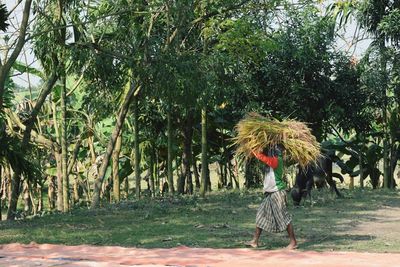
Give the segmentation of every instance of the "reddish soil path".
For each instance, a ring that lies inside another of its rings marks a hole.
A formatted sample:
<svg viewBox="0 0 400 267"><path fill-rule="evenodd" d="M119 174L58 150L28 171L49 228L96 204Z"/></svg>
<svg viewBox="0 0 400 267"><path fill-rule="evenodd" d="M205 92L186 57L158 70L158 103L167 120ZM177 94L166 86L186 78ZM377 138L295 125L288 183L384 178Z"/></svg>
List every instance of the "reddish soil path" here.
<svg viewBox="0 0 400 267"><path fill-rule="evenodd" d="M272 251L245 249L217 249L180 247L169 249L144 249L107 246L102 247L81 245L77 246L52 245L46 244L41 245L35 244L23 245L19 244L0 245L0 266L125 266L227 266L231 267L240 266L307 267L314 267L318 266L329 267L347 266L352 267L371 267L400 266L400 254L357 253L353 252L313 252L276 250Z"/></svg>

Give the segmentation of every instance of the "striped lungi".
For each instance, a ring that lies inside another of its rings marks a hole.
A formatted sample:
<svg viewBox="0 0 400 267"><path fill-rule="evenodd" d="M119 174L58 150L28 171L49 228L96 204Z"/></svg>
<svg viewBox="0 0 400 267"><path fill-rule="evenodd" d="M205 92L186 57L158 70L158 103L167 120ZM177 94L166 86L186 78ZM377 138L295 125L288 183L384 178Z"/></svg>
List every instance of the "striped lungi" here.
<svg viewBox="0 0 400 267"><path fill-rule="evenodd" d="M286 191L282 190L275 192L271 193L267 193L265 198L261 204L258 210L256 217L256 226L268 232L274 233L275 232L281 232L285 230L292 219L291 215L288 213L287 206Z"/></svg>

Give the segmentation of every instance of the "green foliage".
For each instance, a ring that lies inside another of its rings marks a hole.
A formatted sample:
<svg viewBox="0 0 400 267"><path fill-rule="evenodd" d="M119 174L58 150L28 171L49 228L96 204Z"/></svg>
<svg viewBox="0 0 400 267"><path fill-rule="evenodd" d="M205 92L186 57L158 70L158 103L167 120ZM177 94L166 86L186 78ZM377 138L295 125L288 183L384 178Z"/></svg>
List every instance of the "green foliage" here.
<svg viewBox="0 0 400 267"><path fill-rule="evenodd" d="M7 77L5 83L4 93L2 97L2 106L0 106L0 134L2 133L5 128L5 118L4 109L6 108L10 108L13 106L13 102L15 98L14 90L15 86L14 82L13 81L10 77Z"/></svg>
<svg viewBox="0 0 400 267"><path fill-rule="evenodd" d="M270 110L275 117L292 117L310 123L315 135L321 140L326 133L330 132L329 123L340 124L347 129L351 129L355 126L350 124L350 120L343 123L342 119L350 112L359 118L362 113L350 111L355 108L363 111L364 105L352 105L351 103L364 103L363 95L359 91L358 75L351 63L349 57L333 51L334 41L334 20L328 17L321 17L313 7L298 11L289 9L286 22L270 38L275 44L268 46L265 58L259 67L254 66L250 69L252 84L248 102L262 103L261 109Z"/></svg>
<svg viewBox="0 0 400 267"><path fill-rule="evenodd" d="M362 26L364 27L370 32L378 36L380 35L378 28L379 24L385 15L386 13L386 5L385 1L384 1L363 0L359 5L358 19Z"/></svg>
<svg viewBox="0 0 400 267"><path fill-rule="evenodd" d="M362 72L360 66L356 66L347 56L341 55L337 55L334 63L335 71L330 90L329 97L331 100L327 109L331 117L329 120L332 124L337 126L345 132L348 133L355 131L358 133L364 133L371 131L374 118L373 112L374 108L373 104L376 97L377 99L375 92L370 87L362 86L361 81Z"/></svg>
<svg viewBox="0 0 400 267"><path fill-rule="evenodd" d="M335 20L338 28L343 27L350 22L355 14L356 9L358 2L357 0L352 0L348 1L335 1L327 7L327 15L332 16Z"/></svg>
<svg viewBox="0 0 400 267"><path fill-rule="evenodd" d="M363 160L361 161L363 173L363 180L370 176L371 185L376 189L379 185L379 179L382 174L378 167L379 163L383 157L383 151L382 147L375 143L372 138L364 138L360 140L359 135L358 138L354 138L350 139L345 142L341 140L335 140L333 139L322 143L323 149L333 152L335 155L333 159L336 164L340 167L342 174L347 174L351 177L355 177L360 175L360 152Z"/></svg>
<svg viewBox="0 0 400 267"><path fill-rule="evenodd" d="M400 39L400 26L398 22L400 21L400 7L398 7L398 8L394 10L384 17L383 17L378 26L378 30L387 36L387 39L393 40L395 43L399 45Z"/></svg>
<svg viewBox="0 0 400 267"><path fill-rule="evenodd" d="M362 1L358 14L364 28L386 37L387 50L380 50L381 40L376 40L360 62L335 49L337 29L345 25L355 13L356 1L335 1L328 9L327 16L318 8L315 1L303 1L293 4L288 1L253 1L231 0L212 1L176 0L155 0L145 1L129 0L65 1L61 20L58 16L58 0L35 1L33 11L35 15L31 35L36 57L41 61L44 72L18 62L13 67L16 71L33 74L45 80L47 74L55 70L61 76L67 74L68 101L68 137L70 141L82 139L82 148L78 155L79 177L89 179L83 170L93 165L88 145L93 140L96 159L103 153L115 125L115 117L129 86L139 87L139 135L141 154L141 167L145 172L153 159L161 167L167 159L167 111L172 115L173 143L172 151L178 170L183 150L186 125L193 130L192 146L194 159L200 154L200 110L206 106L208 117L208 151L210 162L225 164L233 160L230 139L234 135L233 126L250 110L280 118L292 118L307 122L321 141L330 135L333 127L345 135L348 142L334 143L331 147L347 159L338 162L348 175L356 176L360 147L365 155L365 173L375 177L381 174L375 167L382 155L380 144L384 129L388 129L393 142L393 149L398 147L398 104L400 100L400 59L396 40L398 36L398 6L393 2ZM120 160L120 180L132 174L132 154L133 141L132 112L128 112L123 131L123 145ZM57 84L53 89L50 101L46 102L38 117L38 132L53 140L56 132L53 121L52 105L60 102L61 85ZM9 79L3 107L12 107L14 86ZM47 173L54 175L54 161L48 160L50 151L40 159L48 164ZM366 144L348 137L355 133L364 138ZM384 113L390 121L388 125L382 124ZM249 181L255 186L260 186L260 180ZM75 88L75 83L81 76L83 81ZM381 111L386 104L388 110Z"/></svg>
<svg viewBox="0 0 400 267"><path fill-rule="evenodd" d="M250 63L251 62L257 63L266 56L267 52L278 49L276 43L271 40L270 37L265 34L255 22L249 21L248 17L237 19L231 19L223 21L219 26L218 42L214 48L220 51L228 53L232 57L238 58L244 62Z"/></svg>
<svg viewBox="0 0 400 267"><path fill-rule="evenodd" d="M13 68L21 73L27 73L32 74L42 79L43 81L46 78L44 73L37 68L32 67L27 65L22 62L18 61L17 61L13 63Z"/></svg>
<svg viewBox="0 0 400 267"><path fill-rule="evenodd" d="M21 149L19 139L15 137L5 134L0 133L0 164L4 166L4 165L9 164L14 171L19 170L24 177L31 182L36 183L38 182L41 183L41 178L42 174L40 169L40 165L38 160L33 159L32 154L23 154Z"/></svg>

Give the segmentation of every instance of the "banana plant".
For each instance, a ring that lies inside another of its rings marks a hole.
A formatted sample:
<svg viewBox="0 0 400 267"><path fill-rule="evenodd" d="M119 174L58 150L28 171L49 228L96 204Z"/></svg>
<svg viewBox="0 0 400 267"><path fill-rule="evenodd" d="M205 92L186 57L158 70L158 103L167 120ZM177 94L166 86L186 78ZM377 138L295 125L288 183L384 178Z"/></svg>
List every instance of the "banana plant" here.
<svg viewBox="0 0 400 267"><path fill-rule="evenodd" d="M379 136L379 133L375 133L370 137L368 142L361 142L359 138L353 138L349 140L343 140L333 139L322 143L323 150L329 150L334 152L335 156L333 160L340 168L342 174L346 174L353 178L361 175L361 182L369 176L372 187L376 189L379 185L379 180L382 173L378 167L379 162L383 156L383 150L381 146L374 142L373 137Z"/></svg>

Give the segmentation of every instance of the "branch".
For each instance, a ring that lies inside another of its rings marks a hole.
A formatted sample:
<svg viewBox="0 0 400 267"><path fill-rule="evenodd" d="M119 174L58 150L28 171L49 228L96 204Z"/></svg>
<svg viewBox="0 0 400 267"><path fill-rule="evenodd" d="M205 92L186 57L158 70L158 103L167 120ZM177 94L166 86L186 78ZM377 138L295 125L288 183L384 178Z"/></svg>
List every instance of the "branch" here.
<svg viewBox="0 0 400 267"><path fill-rule="evenodd" d="M0 65L0 107L4 106L3 105L3 97L5 90L5 83L8 75L12 66L16 60L22 49L25 43L25 38L28 25L30 11L32 0L26 0L21 24L20 29L15 48L11 54L10 58L4 58L4 62L3 65Z"/></svg>
<svg viewBox="0 0 400 267"><path fill-rule="evenodd" d="M49 139L33 130L31 130L31 135L34 143L38 145L52 149L54 149L59 150L60 148L58 144L55 140ZM5 112L8 118L8 124L10 128L11 132L12 130L12 123L16 125L20 130L25 131L26 131L26 126L21 122L19 118L14 112L9 109L5 109ZM21 139L23 138L22 134L18 134L18 135Z"/></svg>
<svg viewBox="0 0 400 267"><path fill-rule="evenodd" d="M53 71L40 94L26 124L26 128L24 134L22 142L22 146L23 150L24 148L29 142L31 136L31 132L33 128L35 120L47 97L49 95L57 80L57 76L55 72L56 71Z"/></svg>
<svg viewBox="0 0 400 267"><path fill-rule="evenodd" d="M72 46L77 45L75 46L87 48L97 51L98 51L104 54L112 57L126 62L129 63L136 59L133 58L128 56L126 56L124 55L115 51L111 51L104 48L100 46L96 43L86 42L79 42L70 44Z"/></svg>
<svg viewBox="0 0 400 267"><path fill-rule="evenodd" d="M18 0L18 2L11 10L10 9L8 13L11 14L13 12L14 12L15 9L19 6L22 1L23 0Z"/></svg>
<svg viewBox="0 0 400 267"><path fill-rule="evenodd" d="M231 5L233 6L228 7L221 11L216 11L208 13L192 21L192 24L195 24L200 23L208 19L231 11L240 9L243 5L251 1L249 0L243 0L243 1L236 5Z"/></svg>
<svg viewBox="0 0 400 267"><path fill-rule="evenodd" d="M51 29L39 32L35 34L30 35L26 40L27 41L32 39L43 34L45 34L54 31L64 29L75 26L90 24L91 23L96 22L102 19L107 18L114 16L121 15L128 13L141 14L145 15L146 14L158 13L161 11L134 11L131 9L127 9L122 11L112 13L97 17L94 19L83 22L75 23L71 23L56 27L55 27Z"/></svg>
<svg viewBox="0 0 400 267"><path fill-rule="evenodd" d="M357 147L345 140L344 139L337 130L332 124L329 124L329 125L334 131L341 141L347 145L349 147L348 150L351 154L352 153L359 155L357 154L359 153Z"/></svg>
<svg viewBox="0 0 400 267"><path fill-rule="evenodd" d="M334 130L334 131L339 138L342 142L349 146L352 146L348 141L344 140L344 139L340 134L336 128L331 124L328 125Z"/></svg>
<svg viewBox="0 0 400 267"><path fill-rule="evenodd" d="M26 0L23 12L23 15L21 24L17 41L16 46L11 55L9 59L4 59L6 60L3 67L4 67L4 72L8 73L16 59L17 59L26 41L25 39L28 25L30 12L32 1L33 0Z"/></svg>
<svg viewBox="0 0 400 267"><path fill-rule="evenodd" d="M82 137L80 136L75 145L75 146L72 158L68 165L68 171L67 169L68 174L71 174L73 166L74 166L80 149L82 141Z"/></svg>
<svg viewBox="0 0 400 267"><path fill-rule="evenodd" d="M72 89L68 92L67 93L66 95L67 97L71 95L79 86L83 80L84 76L84 71L83 71L80 77ZM56 105L60 103L61 101L61 99L59 99L56 103Z"/></svg>

